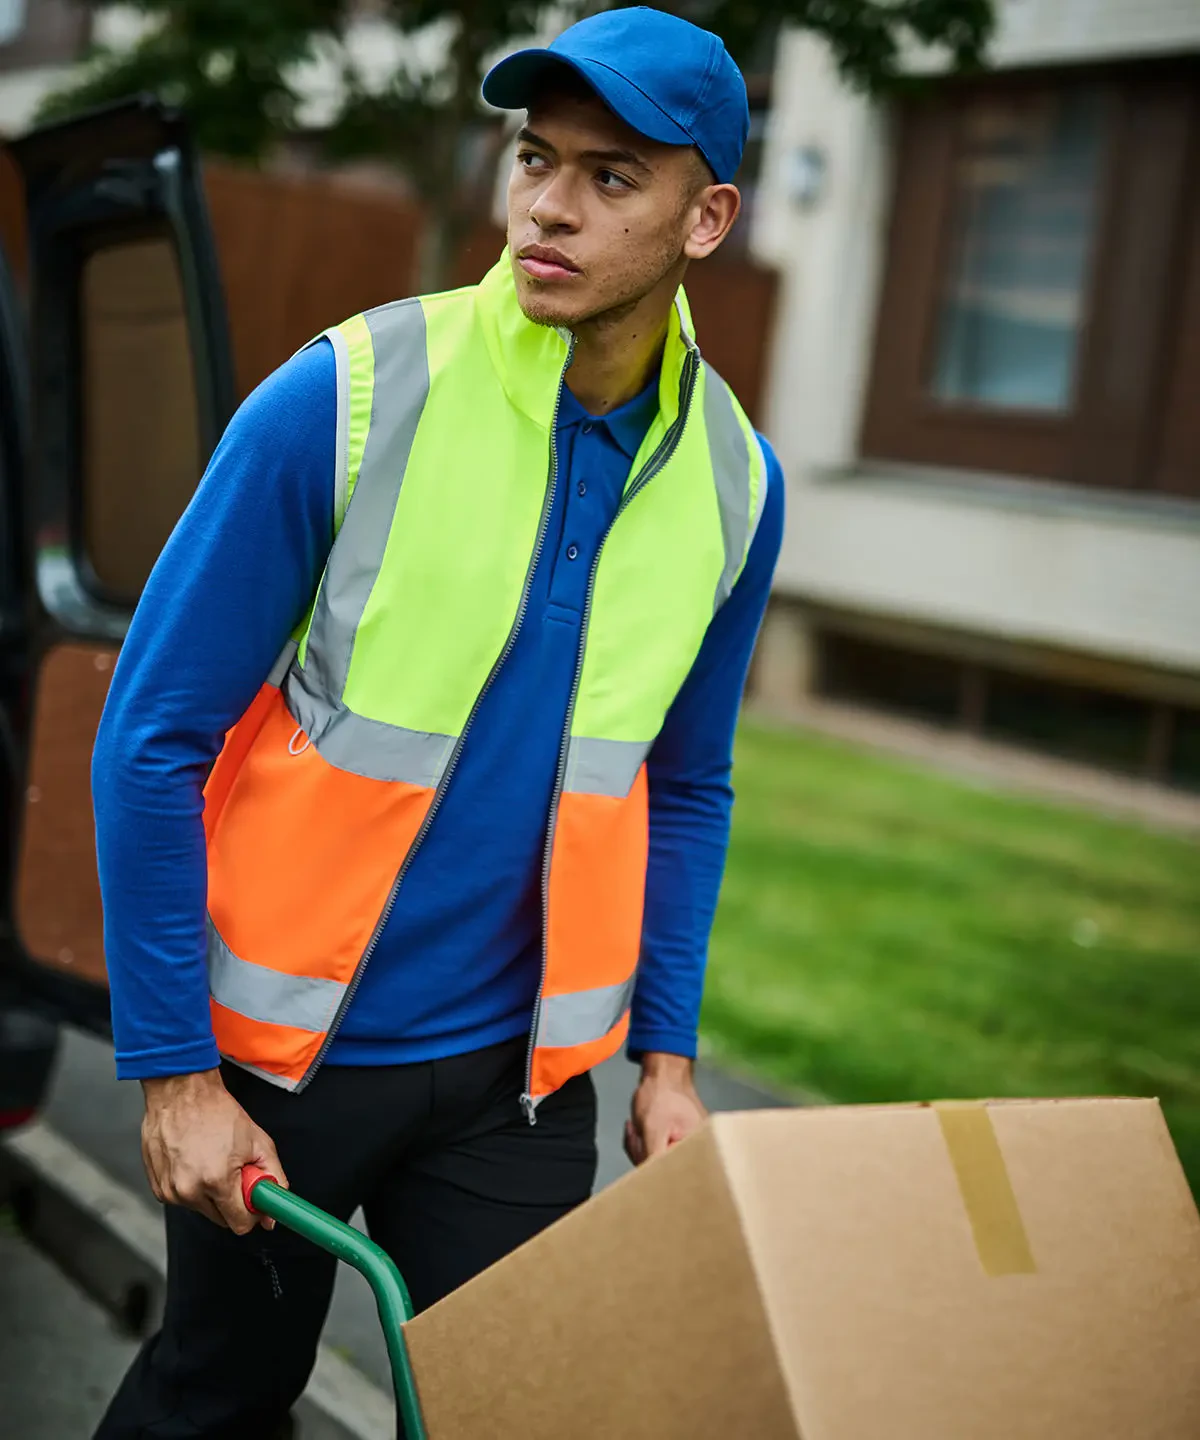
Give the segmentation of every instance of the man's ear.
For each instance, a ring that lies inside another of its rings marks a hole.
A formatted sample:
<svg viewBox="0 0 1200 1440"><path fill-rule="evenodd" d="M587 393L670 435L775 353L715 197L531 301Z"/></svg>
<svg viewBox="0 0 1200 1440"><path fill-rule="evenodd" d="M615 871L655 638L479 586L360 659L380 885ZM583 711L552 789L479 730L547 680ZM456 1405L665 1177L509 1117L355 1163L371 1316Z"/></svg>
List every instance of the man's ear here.
<svg viewBox="0 0 1200 1440"><path fill-rule="evenodd" d="M714 252L725 239L737 218L741 207L740 191L732 184L718 184L706 187L697 197L696 203L689 212L693 223L684 245L684 253L690 259L702 259Z"/></svg>

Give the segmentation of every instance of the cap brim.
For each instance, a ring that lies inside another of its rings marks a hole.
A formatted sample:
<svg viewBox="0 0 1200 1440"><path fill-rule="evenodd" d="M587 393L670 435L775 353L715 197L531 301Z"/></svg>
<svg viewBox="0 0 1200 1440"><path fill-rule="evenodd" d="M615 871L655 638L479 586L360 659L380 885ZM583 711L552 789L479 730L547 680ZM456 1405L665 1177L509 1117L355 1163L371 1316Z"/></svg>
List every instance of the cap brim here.
<svg viewBox="0 0 1200 1440"><path fill-rule="evenodd" d="M482 85L482 96L489 104L502 109L527 109L543 82L555 71L565 67L582 77L596 92L605 105L636 132L660 143L692 146L693 138L634 85L603 64L583 59L576 60L547 49L530 49L515 53L498 63L487 75Z"/></svg>

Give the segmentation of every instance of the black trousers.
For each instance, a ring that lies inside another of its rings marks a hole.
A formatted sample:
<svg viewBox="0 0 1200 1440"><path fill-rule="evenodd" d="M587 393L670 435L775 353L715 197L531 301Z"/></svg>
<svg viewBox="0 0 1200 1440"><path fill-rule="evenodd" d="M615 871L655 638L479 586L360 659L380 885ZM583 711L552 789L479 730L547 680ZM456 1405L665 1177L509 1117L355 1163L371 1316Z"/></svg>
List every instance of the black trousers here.
<svg viewBox="0 0 1200 1440"><path fill-rule="evenodd" d="M418 1310L430 1305L587 1198L596 1175L595 1096L590 1074L577 1077L540 1105L532 1128L519 1108L526 1041L522 1039L465 1055L422 1064L370 1069L323 1067L303 1093L292 1095L229 1065L223 1070L226 1085L255 1121L273 1137L293 1191L346 1221L361 1204L370 1234L396 1261ZM140 1351L95 1434L98 1440L264 1440L286 1425L288 1411L307 1383L332 1293L336 1261L282 1227L238 1237L193 1212L167 1207L168 1275L163 1327Z"/></svg>

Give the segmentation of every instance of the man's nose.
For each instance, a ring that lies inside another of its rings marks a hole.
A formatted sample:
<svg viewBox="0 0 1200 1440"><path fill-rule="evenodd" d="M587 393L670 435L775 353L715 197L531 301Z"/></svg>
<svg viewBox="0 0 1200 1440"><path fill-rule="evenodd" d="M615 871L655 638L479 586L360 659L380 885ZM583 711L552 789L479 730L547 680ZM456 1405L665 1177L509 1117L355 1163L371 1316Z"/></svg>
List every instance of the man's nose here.
<svg viewBox="0 0 1200 1440"><path fill-rule="evenodd" d="M531 218L544 231L572 230L577 228L579 223L578 209L570 179L560 173L552 178L538 195L530 209Z"/></svg>

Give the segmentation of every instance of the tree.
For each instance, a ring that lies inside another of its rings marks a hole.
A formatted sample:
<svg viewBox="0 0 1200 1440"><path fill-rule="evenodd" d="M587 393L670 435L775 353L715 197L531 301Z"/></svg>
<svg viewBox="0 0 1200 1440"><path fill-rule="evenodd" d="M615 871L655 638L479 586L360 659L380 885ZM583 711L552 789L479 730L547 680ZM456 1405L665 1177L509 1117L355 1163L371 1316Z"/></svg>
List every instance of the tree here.
<svg viewBox="0 0 1200 1440"><path fill-rule="evenodd" d="M350 21L365 8L351 0L134 0L147 29L129 49L96 49L77 78L45 101L39 118L56 117L138 91L152 91L187 113L203 150L259 164L278 143L298 133L301 103L299 75L304 63L332 57L341 75L341 95L322 143L330 160L383 155L402 166L427 208L429 218L421 254L420 289L442 286L472 216L469 145L484 112L478 97L483 75L492 59L537 33L551 13L565 23L605 6L583 0L564 0L552 9L536 0L376 0L373 8L405 39L404 58L383 84L369 84L346 44ZM738 60L754 53L786 22L824 35L847 82L871 94L884 93L899 82L901 49L909 40L944 47L955 70L978 67L993 24L993 0L661 0L659 5L716 31ZM485 147L474 178L485 175L496 152ZM128 0L85 0L93 10L109 9Z"/></svg>

